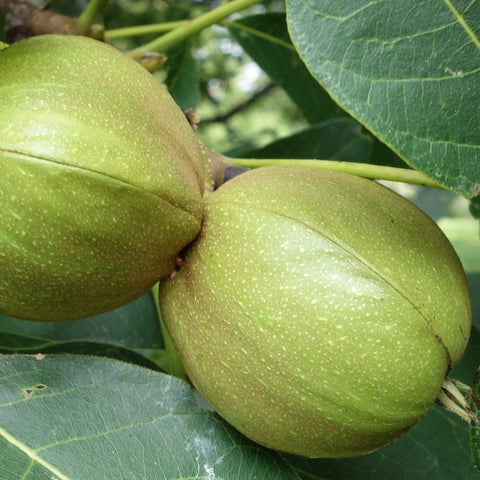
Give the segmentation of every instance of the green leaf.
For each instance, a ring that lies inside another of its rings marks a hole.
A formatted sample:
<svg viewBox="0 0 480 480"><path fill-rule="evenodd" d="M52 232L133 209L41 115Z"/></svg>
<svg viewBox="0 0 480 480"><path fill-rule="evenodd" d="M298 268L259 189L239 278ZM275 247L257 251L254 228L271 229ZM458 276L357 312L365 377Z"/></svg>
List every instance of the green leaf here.
<svg viewBox="0 0 480 480"><path fill-rule="evenodd" d="M4 315L0 315L0 351L7 352L34 351L41 351L56 345L71 341L101 343L131 348L163 348L163 343L159 323L152 295L148 292L137 300L125 306L107 313L83 319L63 322L38 322L15 319Z"/></svg>
<svg viewBox="0 0 480 480"><path fill-rule="evenodd" d="M372 2L365 0L350 2L339 2L331 0L287 0L287 19L293 41L311 72L339 104L394 150L409 164L445 186L468 196L474 196L480 185L480 130L478 126L480 72L478 2L459 2L428 0L421 2L414 0Z"/></svg>
<svg viewBox="0 0 480 480"><path fill-rule="evenodd" d="M470 212L473 217L477 219L480 219L480 196L472 197L469 207Z"/></svg>
<svg viewBox="0 0 480 480"><path fill-rule="evenodd" d="M269 158L330 159L359 162L367 162L372 150L372 138L363 133L360 125L353 120L346 118L336 118L311 127L298 133L276 141L260 149L248 152L245 156L255 158Z"/></svg>
<svg viewBox="0 0 480 480"><path fill-rule="evenodd" d="M280 13L268 13L244 18L228 24L228 29L231 34L248 54L272 79L276 83L281 86L298 106L307 120L311 123L317 123L329 118L340 115L344 113L312 76L300 59L291 42L287 29L285 15Z"/></svg>
<svg viewBox="0 0 480 480"><path fill-rule="evenodd" d="M218 478L243 480L247 478L268 479L297 479L297 475L276 453L254 444L238 433L215 414L198 408L188 384L176 378L113 360L76 356L48 356L41 360L31 356L0 356L0 478L45 479L136 479L149 480L182 478L195 479Z"/></svg>
<svg viewBox="0 0 480 480"><path fill-rule="evenodd" d="M473 423L470 427L470 436L471 452L473 461L479 473L480 473L480 423ZM472 394L470 398L470 406L478 419L480 420L480 366L476 373L472 387Z"/></svg>
<svg viewBox="0 0 480 480"><path fill-rule="evenodd" d="M480 325L473 324L468 346L461 360L453 369L448 376L453 378L462 382L462 383L470 385L473 380L474 373L478 365L480 357Z"/></svg>
<svg viewBox="0 0 480 480"><path fill-rule="evenodd" d="M164 353L164 349L146 350L142 350L138 351L109 344L89 342L74 341L54 344L42 349L40 354L37 349L22 349L21 353L26 354L42 355L57 354L66 354L85 355L101 357L106 357L141 366L154 370L162 371L167 373L167 366L163 358Z"/></svg>
<svg viewBox="0 0 480 480"><path fill-rule="evenodd" d="M194 109L197 105L200 99L200 90L198 84L199 80L197 70L197 65L195 60L192 56L189 46L183 45L174 49L169 52L168 62L169 68L167 77L165 82L168 88L170 93L182 110Z"/></svg>
<svg viewBox="0 0 480 480"><path fill-rule="evenodd" d="M471 463L469 450L467 424L463 424L447 412L436 407L418 423L401 439L390 446L371 454L359 457L344 459L328 459L310 460L299 458L291 458L289 463L301 472L301 477L307 480L317 479L340 480L365 479L376 480L420 480L433 479L437 480L468 479L474 480L478 478Z"/></svg>
<svg viewBox="0 0 480 480"><path fill-rule="evenodd" d="M470 291L473 315L473 324L480 330L480 271L478 272L472 272L467 275Z"/></svg>

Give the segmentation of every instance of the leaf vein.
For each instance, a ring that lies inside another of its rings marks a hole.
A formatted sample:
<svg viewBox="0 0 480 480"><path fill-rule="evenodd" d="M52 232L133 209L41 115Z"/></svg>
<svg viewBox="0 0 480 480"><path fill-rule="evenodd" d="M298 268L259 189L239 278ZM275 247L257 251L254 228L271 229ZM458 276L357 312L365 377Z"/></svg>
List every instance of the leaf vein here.
<svg viewBox="0 0 480 480"><path fill-rule="evenodd" d="M0 435L7 441L19 449L23 452L30 458L40 464L55 475L60 480L70 480L70 478L63 474L55 467L48 462L37 455L36 451L31 449L8 433L4 429L0 428Z"/></svg>
<svg viewBox="0 0 480 480"><path fill-rule="evenodd" d="M453 4L451 0L444 0L445 3L452 12L456 18L458 22L463 28L470 38L476 47L480 50L480 41L468 24L465 19L463 15L456 8Z"/></svg>

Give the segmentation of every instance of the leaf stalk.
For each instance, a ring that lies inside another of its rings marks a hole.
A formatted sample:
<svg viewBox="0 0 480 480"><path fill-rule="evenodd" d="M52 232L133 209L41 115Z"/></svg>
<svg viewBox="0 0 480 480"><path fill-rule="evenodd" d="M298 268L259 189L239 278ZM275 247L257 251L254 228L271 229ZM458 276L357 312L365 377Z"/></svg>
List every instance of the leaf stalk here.
<svg viewBox="0 0 480 480"><path fill-rule="evenodd" d="M78 21L85 26L90 27L95 23L99 23L103 25L104 21L104 15L108 0L91 0L85 9L78 18Z"/></svg>
<svg viewBox="0 0 480 480"><path fill-rule="evenodd" d="M433 188L446 189L446 187L436 182L424 174L418 171L405 168L391 167L370 164L330 160L308 159L247 159L224 157L227 162L232 165L249 168L257 168L265 166L302 166L337 171L371 179L384 180L407 183L425 186Z"/></svg>
<svg viewBox="0 0 480 480"><path fill-rule="evenodd" d="M133 50L128 53L131 57L137 60L144 56L146 53L153 52L163 53L190 38L206 28L221 21L232 14L245 9L261 1L262 0L234 0L218 7L192 20L188 21L184 24L160 37Z"/></svg>
<svg viewBox="0 0 480 480"><path fill-rule="evenodd" d="M143 25L113 29L105 31L105 38L108 40L113 40L150 34L162 34L183 26L190 21L182 20L180 21L176 21L147 25Z"/></svg>

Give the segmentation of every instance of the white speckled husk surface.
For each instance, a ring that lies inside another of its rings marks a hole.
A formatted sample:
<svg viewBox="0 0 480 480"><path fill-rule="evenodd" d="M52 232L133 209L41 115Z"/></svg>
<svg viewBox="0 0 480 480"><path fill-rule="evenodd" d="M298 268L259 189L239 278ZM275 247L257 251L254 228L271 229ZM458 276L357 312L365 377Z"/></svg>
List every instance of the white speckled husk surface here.
<svg viewBox="0 0 480 480"><path fill-rule="evenodd" d="M164 319L192 382L220 415L253 440L276 449L314 457L356 456L376 449L398 438L431 408L446 374L462 355L469 337L471 316L467 285L462 267L448 240L433 222L409 202L372 181L337 173L310 169L265 167L238 176L208 197L202 233L190 249L177 275L160 283L160 303Z"/></svg>
<svg viewBox="0 0 480 480"><path fill-rule="evenodd" d="M165 89L141 66L111 46L83 37L47 35L19 42L0 52L0 312L19 317L40 320L60 320L82 317L106 311L131 301L146 291L160 278L172 271L176 254L198 234L203 213L204 162L195 136L183 114Z"/></svg>

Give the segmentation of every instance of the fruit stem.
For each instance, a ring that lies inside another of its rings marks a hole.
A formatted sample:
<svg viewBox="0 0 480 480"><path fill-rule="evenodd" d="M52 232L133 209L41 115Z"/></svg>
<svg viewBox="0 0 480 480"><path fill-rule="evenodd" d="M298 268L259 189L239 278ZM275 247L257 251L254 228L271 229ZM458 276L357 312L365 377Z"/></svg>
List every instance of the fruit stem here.
<svg viewBox="0 0 480 480"><path fill-rule="evenodd" d="M183 26L190 21L181 20L183 21L177 21L167 22L149 25L144 25L120 28L116 29L112 29L105 32L105 38L108 40L113 40L117 39L143 35L148 34L158 34L168 32L176 28Z"/></svg>
<svg viewBox="0 0 480 480"><path fill-rule="evenodd" d="M256 168L266 166L305 166L323 169L338 171L355 175L366 178L381 180L386 180L420 185L435 188L443 189L447 188L436 182L424 174L418 171L405 168L390 167L370 164L328 160L304 159L245 159L224 157L226 161L232 165L249 168Z"/></svg>
<svg viewBox="0 0 480 480"><path fill-rule="evenodd" d="M160 323L161 332L163 337L168 366L168 373L182 379L187 379L187 375L174 346L163 320L161 313L158 294L159 286L157 282L151 289L153 296L158 318Z"/></svg>
<svg viewBox="0 0 480 480"><path fill-rule="evenodd" d="M87 27L91 27L94 23L99 23L103 25L104 21L104 15L108 0L91 0L85 9L78 18L79 22Z"/></svg>
<svg viewBox="0 0 480 480"><path fill-rule="evenodd" d="M478 423L478 419L470 407L466 399L457 386L457 382L455 380L446 378L444 381L436 401L443 408L456 414L469 423ZM465 385L458 382L461 389L464 389Z"/></svg>
<svg viewBox="0 0 480 480"><path fill-rule="evenodd" d="M162 53L183 42L189 38L195 35L204 29L222 20L232 14L260 2L262 0L233 0L198 17L185 23L164 35L129 52L128 55L137 60L149 52L155 52Z"/></svg>

